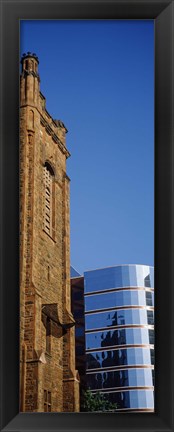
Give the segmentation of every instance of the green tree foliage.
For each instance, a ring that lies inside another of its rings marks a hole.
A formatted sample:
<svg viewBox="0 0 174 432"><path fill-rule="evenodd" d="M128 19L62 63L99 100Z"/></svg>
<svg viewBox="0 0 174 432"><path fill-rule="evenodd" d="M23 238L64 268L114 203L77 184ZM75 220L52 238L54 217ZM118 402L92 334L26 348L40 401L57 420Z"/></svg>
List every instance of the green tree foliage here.
<svg viewBox="0 0 174 432"><path fill-rule="evenodd" d="M83 393L82 410L82 411L89 412L102 412L111 411L113 412L117 410L117 404L114 404L107 400L104 394L99 392L95 393L92 393L91 390L87 390Z"/></svg>

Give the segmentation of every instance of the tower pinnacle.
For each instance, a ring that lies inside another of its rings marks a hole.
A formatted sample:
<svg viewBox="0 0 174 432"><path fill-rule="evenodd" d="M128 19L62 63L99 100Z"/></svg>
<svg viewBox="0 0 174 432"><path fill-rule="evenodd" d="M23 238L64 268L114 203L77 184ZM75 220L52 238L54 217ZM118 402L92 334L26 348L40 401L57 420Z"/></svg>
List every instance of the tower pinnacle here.
<svg viewBox="0 0 174 432"><path fill-rule="evenodd" d="M35 53L28 52L23 54L21 59L22 69L22 73L24 72L28 74L33 74L33 75L38 77L38 66L39 62L38 58Z"/></svg>
<svg viewBox="0 0 174 432"><path fill-rule="evenodd" d="M21 74L21 88L20 86L21 92L21 105L27 104L32 105L37 105L38 103L40 91L40 79L38 71L38 66L39 62L38 58L35 53L27 52L22 55L21 62L22 67Z"/></svg>

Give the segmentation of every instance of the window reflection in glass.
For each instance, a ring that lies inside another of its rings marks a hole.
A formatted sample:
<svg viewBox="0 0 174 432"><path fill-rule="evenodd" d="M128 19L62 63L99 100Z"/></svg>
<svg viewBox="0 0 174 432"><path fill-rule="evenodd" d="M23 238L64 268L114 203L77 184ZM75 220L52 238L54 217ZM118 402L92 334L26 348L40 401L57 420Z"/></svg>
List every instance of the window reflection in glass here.
<svg viewBox="0 0 174 432"><path fill-rule="evenodd" d="M112 292L93 295L85 297L85 310L87 311L100 309L104 309L123 306L152 306L152 296L151 292L140 291L132 290L125 290L123 291L118 291Z"/></svg>
<svg viewBox="0 0 174 432"><path fill-rule="evenodd" d="M154 343L154 330L150 329L149 330L149 343L153 345Z"/></svg>
<svg viewBox="0 0 174 432"><path fill-rule="evenodd" d="M85 317L85 324L86 330L101 328L116 326L123 325L132 325L130 324L139 325L137 324L145 325L149 324L150 325L154 325L154 312L152 311L136 308L138 309L115 310L87 315Z"/></svg>
<svg viewBox="0 0 174 432"><path fill-rule="evenodd" d="M154 324L154 311L148 309L152 309L154 305L154 293L152 289L154 286L154 270L152 267L139 265L125 265L96 270L85 273L85 293L89 295L85 297L85 305L86 355L88 386L95 391L102 390L108 396L110 401L118 403L119 408L154 408L153 391L146 390L124 391L115 392L115 388L124 387L153 387L153 373L151 365L154 364L154 349L152 349L154 342L154 331L152 327ZM131 345L151 345L146 347L128 347ZM123 348L117 349L118 345ZM122 370L118 371L119 366Z"/></svg>
<svg viewBox="0 0 174 432"><path fill-rule="evenodd" d="M154 312L152 311L147 311L147 317L149 326L150 325L154 325Z"/></svg>
<svg viewBox="0 0 174 432"><path fill-rule="evenodd" d="M149 351L154 351L147 348L126 348L128 349L123 349L100 351L91 352L86 354L87 369L103 368L122 365L151 365L151 356L153 362L153 354Z"/></svg>
<svg viewBox="0 0 174 432"><path fill-rule="evenodd" d="M96 389L101 389L123 387L127 387L146 386L148 387L153 386L153 380L152 369L132 369L117 371L104 371L88 374L86 375L87 381L87 386L91 389L95 390Z"/></svg>
<svg viewBox="0 0 174 432"><path fill-rule="evenodd" d="M86 349L102 348L103 347L119 345L130 345L145 344L149 344L154 342L154 330L149 330L145 328L129 328L127 329L112 330L90 333L86 333Z"/></svg>
<svg viewBox="0 0 174 432"><path fill-rule="evenodd" d="M151 358L151 362L154 366L154 349L151 349L150 352Z"/></svg>
<svg viewBox="0 0 174 432"><path fill-rule="evenodd" d="M153 292L147 291L146 292L146 305L149 306L153 306L152 293Z"/></svg>

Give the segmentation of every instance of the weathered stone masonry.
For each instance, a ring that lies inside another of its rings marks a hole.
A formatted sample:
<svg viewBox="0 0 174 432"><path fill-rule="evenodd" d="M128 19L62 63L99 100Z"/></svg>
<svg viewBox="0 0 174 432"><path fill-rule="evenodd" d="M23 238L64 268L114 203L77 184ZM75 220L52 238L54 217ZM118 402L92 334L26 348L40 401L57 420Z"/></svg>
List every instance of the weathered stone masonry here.
<svg viewBox="0 0 174 432"><path fill-rule="evenodd" d="M28 53L22 57L20 105L20 363L21 411L34 412L50 411L54 412L69 411L79 411L79 383L78 374L75 368L75 352L74 321L71 311L70 288L70 259L69 208L69 179L66 174L66 160L69 156L65 141L66 128L61 121L53 120L46 109L44 96L40 93L40 80L38 72L38 59L35 54Z"/></svg>

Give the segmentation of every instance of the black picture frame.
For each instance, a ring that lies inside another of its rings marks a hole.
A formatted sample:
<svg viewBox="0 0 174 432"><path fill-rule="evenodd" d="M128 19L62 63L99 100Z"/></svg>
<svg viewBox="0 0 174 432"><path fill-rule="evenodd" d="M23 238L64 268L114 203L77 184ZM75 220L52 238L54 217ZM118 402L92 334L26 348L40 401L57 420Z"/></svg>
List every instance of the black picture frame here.
<svg viewBox="0 0 174 432"><path fill-rule="evenodd" d="M174 388L174 376L172 364L174 343L172 331L173 327L173 251L174 247L173 234L173 208L174 204L173 191L173 178L174 154L173 150L174 120L174 0L132 0L62 1L37 0L33 1L1 0L1 88L2 92L1 163L2 186L1 191L1 215L2 219L1 230L1 315L1 353L0 357L1 381L1 430L6 431L98 431L152 431L165 432L174 431L174 425L173 420L174 408L173 392ZM155 412L139 414L127 413L122 414L70 413L55 413L51 414L41 413L19 413L19 276L18 272L19 262L19 111L19 19L153 19L155 23L155 287L156 291L155 302Z"/></svg>

